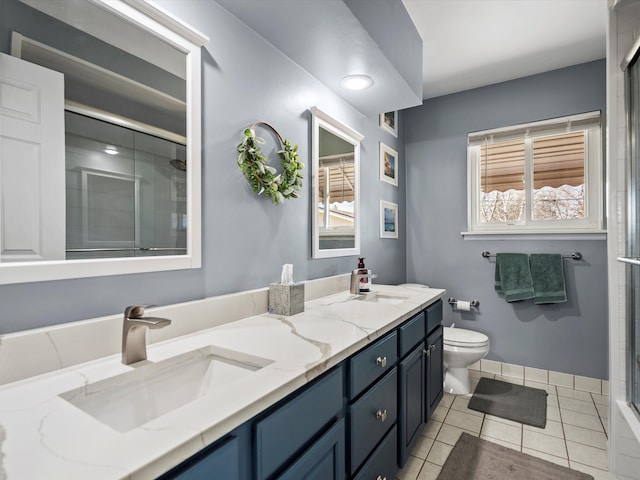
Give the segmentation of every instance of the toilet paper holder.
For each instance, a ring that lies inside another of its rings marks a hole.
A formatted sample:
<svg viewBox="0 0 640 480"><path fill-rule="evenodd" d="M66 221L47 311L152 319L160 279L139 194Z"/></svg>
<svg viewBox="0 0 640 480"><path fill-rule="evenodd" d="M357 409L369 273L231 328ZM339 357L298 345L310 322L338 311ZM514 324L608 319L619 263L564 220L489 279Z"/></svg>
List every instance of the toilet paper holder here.
<svg viewBox="0 0 640 480"><path fill-rule="evenodd" d="M480 306L480 302L477 300L471 300L469 303L471 307L476 308L478 308ZM454 307L455 309L457 306L457 302L458 302L455 298L451 297L448 299L448 303Z"/></svg>

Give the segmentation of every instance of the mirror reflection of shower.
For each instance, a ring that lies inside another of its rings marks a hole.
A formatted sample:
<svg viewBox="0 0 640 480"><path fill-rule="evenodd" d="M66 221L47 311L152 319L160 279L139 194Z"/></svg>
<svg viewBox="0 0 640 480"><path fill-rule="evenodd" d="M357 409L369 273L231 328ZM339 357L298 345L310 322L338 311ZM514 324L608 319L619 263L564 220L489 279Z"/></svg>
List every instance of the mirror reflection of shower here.
<svg viewBox="0 0 640 480"><path fill-rule="evenodd" d="M183 172L187 172L186 150L184 147L177 144L172 145L172 158L170 161L170 165L176 169ZM180 146L181 148L177 148Z"/></svg>
<svg viewBox="0 0 640 480"><path fill-rule="evenodd" d="M172 255L186 255L187 211L186 172L187 168L185 144L67 110L65 114L66 146L66 239L67 259L101 258Z"/></svg>

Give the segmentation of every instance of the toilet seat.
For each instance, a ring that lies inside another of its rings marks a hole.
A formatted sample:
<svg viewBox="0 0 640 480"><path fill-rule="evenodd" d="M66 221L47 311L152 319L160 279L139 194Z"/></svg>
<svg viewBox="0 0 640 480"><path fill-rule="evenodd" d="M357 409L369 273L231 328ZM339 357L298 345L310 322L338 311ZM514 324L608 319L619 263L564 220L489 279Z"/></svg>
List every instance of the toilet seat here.
<svg viewBox="0 0 640 480"><path fill-rule="evenodd" d="M443 342L445 345L461 347L482 347L489 344L489 340L487 336L479 332L458 328L444 327Z"/></svg>
<svg viewBox="0 0 640 480"><path fill-rule="evenodd" d="M404 283L406 284L401 284L398 286L405 288L413 290L421 291L425 289L429 289L428 285L413 283Z"/></svg>

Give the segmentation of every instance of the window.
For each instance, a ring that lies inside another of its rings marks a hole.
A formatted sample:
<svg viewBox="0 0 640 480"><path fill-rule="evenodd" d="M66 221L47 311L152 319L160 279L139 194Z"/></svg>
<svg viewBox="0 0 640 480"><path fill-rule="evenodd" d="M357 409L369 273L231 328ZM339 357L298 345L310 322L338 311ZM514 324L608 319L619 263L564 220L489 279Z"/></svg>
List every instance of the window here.
<svg viewBox="0 0 640 480"><path fill-rule="evenodd" d="M574 116L487 131L472 133L468 135L469 233L535 233L596 231L602 229L602 158L600 112L593 112Z"/></svg>

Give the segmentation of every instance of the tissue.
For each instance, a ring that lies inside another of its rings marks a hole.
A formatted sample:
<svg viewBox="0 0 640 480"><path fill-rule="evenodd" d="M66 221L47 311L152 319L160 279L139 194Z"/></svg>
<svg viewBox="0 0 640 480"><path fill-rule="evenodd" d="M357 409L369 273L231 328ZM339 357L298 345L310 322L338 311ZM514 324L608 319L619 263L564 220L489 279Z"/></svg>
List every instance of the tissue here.
<svg viewBox="0 0 640 480"><path fill-rule="evenodd" d="M471 309L471 302L458 300L456 303L456 309L460 311L470 311Z"/></svg>
<svg viewBox="0 0 640 480"><path fill-rule="evenodd" d="M293 265L291 264L284 264L282 267L281 280L281 284L284 285L291 285L294 283L293 280Z"/></svg>

